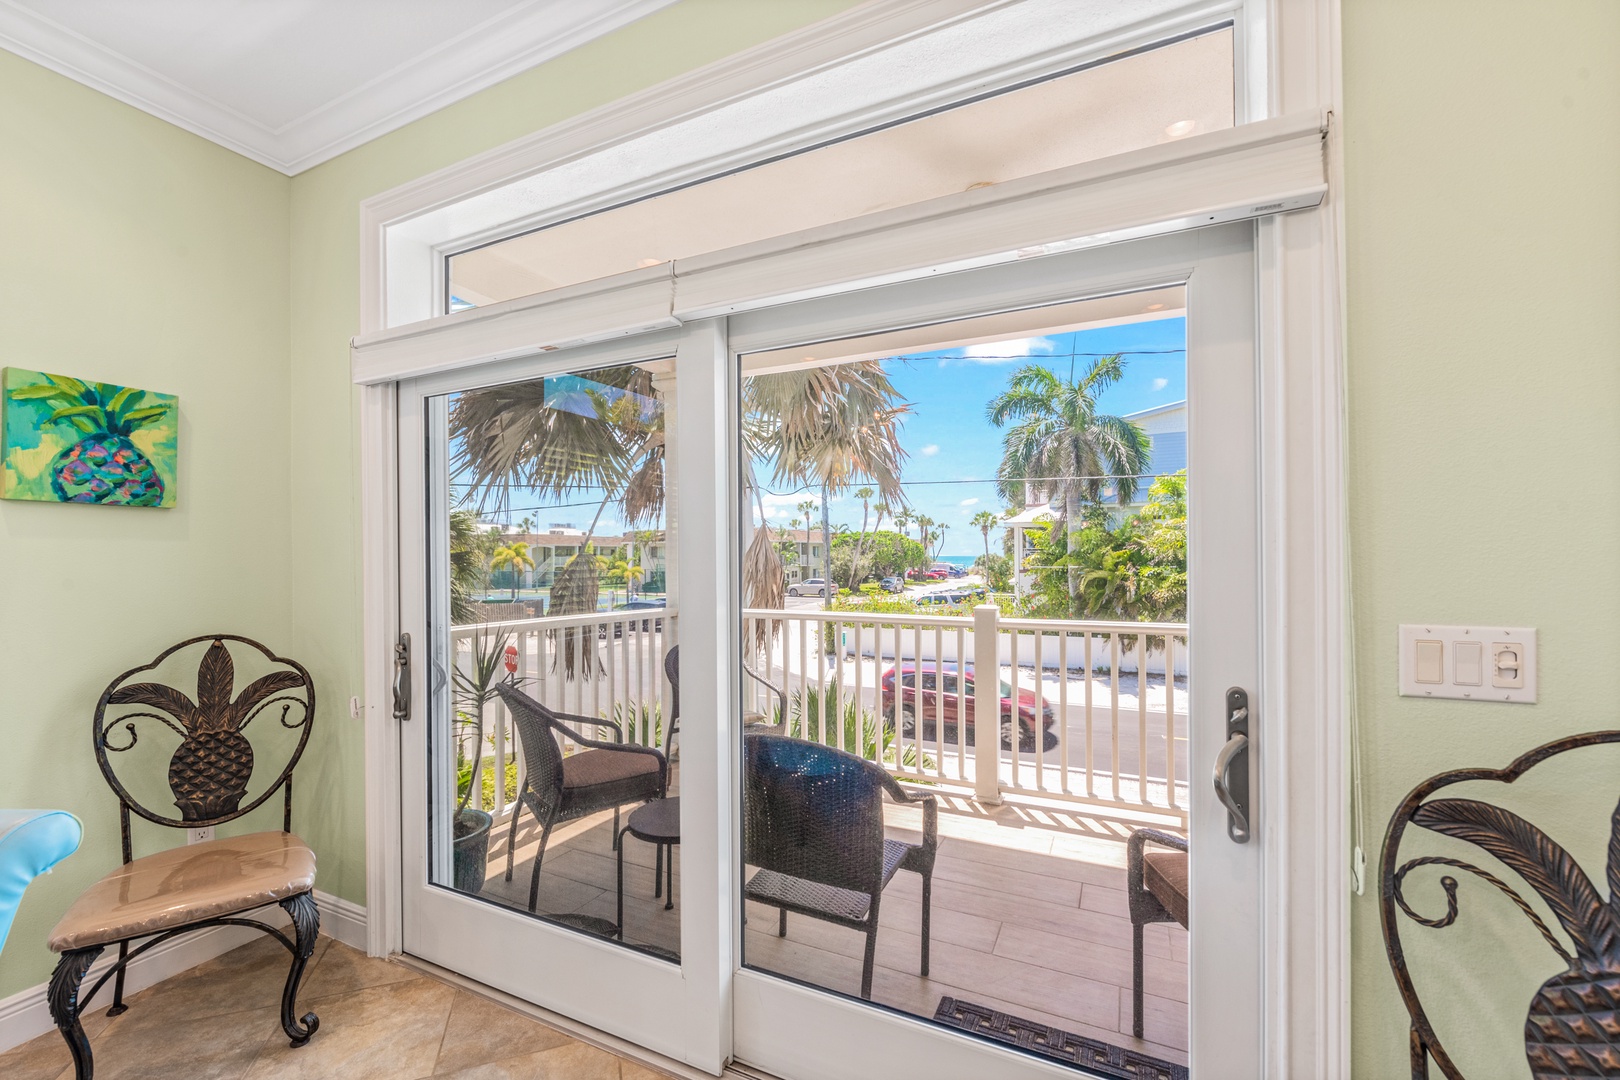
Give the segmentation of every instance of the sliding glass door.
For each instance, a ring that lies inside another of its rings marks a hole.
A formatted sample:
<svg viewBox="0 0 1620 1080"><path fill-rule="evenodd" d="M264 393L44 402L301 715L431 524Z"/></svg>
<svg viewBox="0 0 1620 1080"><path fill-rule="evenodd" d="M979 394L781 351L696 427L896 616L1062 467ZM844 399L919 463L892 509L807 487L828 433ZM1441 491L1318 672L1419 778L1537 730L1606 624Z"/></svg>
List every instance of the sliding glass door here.
<svg viewBox="0 0 1620 1080"><path fill-rule="evenodd" d="M409 634L410 719L403 721L404 951L713 1073L731 1059L786 1077L1072 1075L1076 1065L1212 1077L1258 1075L1260 794L1246 783L1261 727L1246 709L1259 672L1253 227L1240 225L1118 245L689 323L676 330L494 362L399 384L401 629Z"/></svg>

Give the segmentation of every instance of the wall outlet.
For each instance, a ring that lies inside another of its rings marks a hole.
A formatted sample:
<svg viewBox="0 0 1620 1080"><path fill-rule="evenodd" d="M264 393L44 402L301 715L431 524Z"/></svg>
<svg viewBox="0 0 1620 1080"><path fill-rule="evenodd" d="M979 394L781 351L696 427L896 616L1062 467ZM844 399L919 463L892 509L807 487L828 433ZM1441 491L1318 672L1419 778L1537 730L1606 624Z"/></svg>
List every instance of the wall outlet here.
<svg viewBox="0 0 1620 1080"><path fill-rule="evenodd" d="M215 831L213 825L205 827L191 828L187 830L188 844L195 844L215 840Z"/></svg>
<svg viewBox="0 0 1620 1080"><path fill-rule="evenodd" d="M349 714L351 719L357 720L361 718L361 704L358 696L350 697L349 706Z"/></svg>
<svg viewBox="0 0 1620 1080"><path fill-rule="evenodd" d="M1532 628L1507 628L1496 625L1458 626L1431 624L1407 624L1399 626L1399 693L1404 696L1521 703L1536 703L1538 694L1536 629Z"/></svg>

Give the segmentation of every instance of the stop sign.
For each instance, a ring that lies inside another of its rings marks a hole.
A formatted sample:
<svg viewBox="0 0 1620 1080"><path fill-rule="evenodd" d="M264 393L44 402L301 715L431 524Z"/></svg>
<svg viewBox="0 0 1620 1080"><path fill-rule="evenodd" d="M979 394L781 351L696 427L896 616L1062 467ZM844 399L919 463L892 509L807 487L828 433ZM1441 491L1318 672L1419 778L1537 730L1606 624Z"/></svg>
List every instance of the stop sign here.
<svg viewBox="0 0 1620 1080"><path fill-rule="evenodd" d="M505 647L504 654L504 664L506 671L510 676L517 672L518 664L518 650L515 644L509 644Z"/></svg>

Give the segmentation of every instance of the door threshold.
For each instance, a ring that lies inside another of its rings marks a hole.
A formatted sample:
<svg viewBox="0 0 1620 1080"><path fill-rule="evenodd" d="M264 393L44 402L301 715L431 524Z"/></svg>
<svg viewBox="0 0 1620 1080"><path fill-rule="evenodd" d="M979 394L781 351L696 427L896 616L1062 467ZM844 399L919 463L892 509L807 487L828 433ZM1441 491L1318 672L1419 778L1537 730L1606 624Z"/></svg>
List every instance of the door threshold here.
<svg viewBox="0 0 1620 1080"><path fill-rule="evenodd" d="M439 981L484 997L606 1052L682 1080L715 1080L715 1075L682 1062L669 1058L636 1044L422 959L406 954L394 954L390 959ZM728 1065L719 1076L736 1080L780 1080L777 1076L746 1067Z"/></svg>

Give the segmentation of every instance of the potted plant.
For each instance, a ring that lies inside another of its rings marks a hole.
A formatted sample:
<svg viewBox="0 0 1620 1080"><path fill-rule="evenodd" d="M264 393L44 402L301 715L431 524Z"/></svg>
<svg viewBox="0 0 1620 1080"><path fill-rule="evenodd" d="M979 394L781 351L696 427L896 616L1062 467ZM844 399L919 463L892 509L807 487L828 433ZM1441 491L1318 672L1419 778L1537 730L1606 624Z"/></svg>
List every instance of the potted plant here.
<svg viewBox="0 0 1620 1080"><path fill-rule="evenodd" d="M494 820L489 813L470 805L475 788L482 783L482 761L485 738L483 721L485 708L496 696L496 684L504 676L515 685L518 680L504 670L506 651L511 635L504 631L491 633L480 627L473 636L470 669L455 668L453 678L456 724L472 729L473 758L463 784L458 774L459 800L453 823L453 882L458 891L476 893L482 890L485 879L490 830ZM496 769L497 783L505 783L505 762L498 762Z"/></svg>

